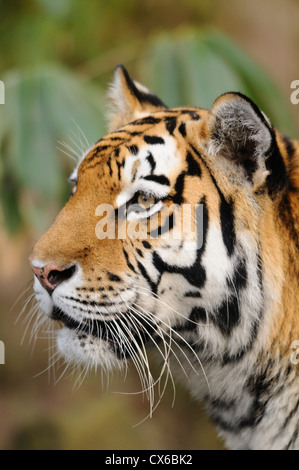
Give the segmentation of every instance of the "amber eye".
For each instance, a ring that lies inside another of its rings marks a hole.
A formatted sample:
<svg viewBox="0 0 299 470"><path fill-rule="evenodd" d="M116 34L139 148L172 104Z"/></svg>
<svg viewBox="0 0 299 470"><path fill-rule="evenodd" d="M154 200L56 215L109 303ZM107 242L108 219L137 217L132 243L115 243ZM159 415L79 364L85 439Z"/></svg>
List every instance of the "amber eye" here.
<svg viewBox="0 0 299 470"><path fill-rule="evenodd" d="M144 209L148 209L157 202L154 196L148 194L142 193L140 193L137 198L137 203Z"/></svg>

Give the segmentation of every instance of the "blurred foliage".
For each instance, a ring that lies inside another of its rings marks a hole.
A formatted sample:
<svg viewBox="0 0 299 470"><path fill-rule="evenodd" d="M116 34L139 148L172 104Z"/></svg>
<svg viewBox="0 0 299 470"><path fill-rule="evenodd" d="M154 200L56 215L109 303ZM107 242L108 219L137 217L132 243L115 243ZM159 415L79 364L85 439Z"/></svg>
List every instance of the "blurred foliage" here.
<svg viewBox="0 0 299 470"><path fill-rule="evenodd" d="M286 132L295 132L293 121L284 99L275 85L261 67L257 66L249 57L226 36L216 31L201 32L192 31L175 35L159 35L150 46L148 56L141 64L142 77L146 80L149 86L158 91L168 105L172 107L184 105L197 106L209 108L220 94L230 91L240 91L255 101L270 118L277 128Z"/></svg>
<svg viewBox="0 0 299 470"><path fill-rule="evenodd" d="M151 34L177 26L178 22L183 26L187 24L199 27L213 14L214 8L209 0L163 0L106 0L9 0L0 0L0 27L1 49L6 52L0 56L0 73L10 68L34 65L42 61L57 61L72 67L77 66L105 52L123 45L125 49L131 41L136 41L136 48L143 47L143 40Z"/></svg>
<svg viewBox="0 0 299 470"><path fill-rule="evenodd" d="M5 13L1 22L2 46L7 52L0 59L1 78L5 84L5 105L0 106L0 209L5 226L11 233L17 233L24 228L43 231L65 201L68 191L66 179L75 163L89 146L106 132L104 94L114 68L119 61L125 64L133 77L145 84L169 106L191 105L209 107L220 94L227 91L241 91L257 102L279 129L290 134L295 132L289 110L276 87L262 69L258 66L230 39L216 31L208 31L203 28L181 29L171 34L161 33L161 16L170 9L170 0L165 0L156 13L150 0L121 0L81 2L77 0L37 0L4 2L0 0ZM180 5L182 21L192 18L199 24L211 11L210 2L189 0ZM155 19L156 28L148 38L143 36ZM21 13L14 25L12 21L16 6ZM164 25L172 22L172 16L164 14ZM152 8L151 22L147 23L146 11ZM142 10L142 21L137 20Z"/></svg>
<svg viewBox="0 0 299 470"><path fill-rule="evenodd" d="M103 133L104 126L103 117L103 101L101 92L90 85L83 85L72 72L56 66L51 66L11 73L4 77L6 105L0 108L0 142L1 154L0 191L5 222L8 229L16 232L24 223L39 229L44 228L48 222L49 212L46 208L51 206L50 200L65 200L65 180L66 174L96 138ZM68 154L70 165L62 157L64 152ZM85 129L84 134L80 129Z"/></svg>

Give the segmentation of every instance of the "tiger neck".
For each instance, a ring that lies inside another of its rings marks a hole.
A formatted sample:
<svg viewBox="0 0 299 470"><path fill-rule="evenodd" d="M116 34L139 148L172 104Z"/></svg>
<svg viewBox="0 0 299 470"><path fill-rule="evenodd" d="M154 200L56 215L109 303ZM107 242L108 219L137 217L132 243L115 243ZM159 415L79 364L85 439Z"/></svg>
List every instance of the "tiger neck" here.
<svg viewBox="0 0 299 470"><path fill-rule="evenodd" d="M270 346L273 351L279 351L281 356L290 356L290 348L293 341L299 340L299 259L298 255L299 239L299 219L298 212L299 188L296 192L283 195L276 205L274 215L276 222L276 233L278 234L280 247L280 264L272 263L273 272L279 266L279 270L280 282L276 284L280 289L280 301L274 307L273 322L270 335Z"/></svg>

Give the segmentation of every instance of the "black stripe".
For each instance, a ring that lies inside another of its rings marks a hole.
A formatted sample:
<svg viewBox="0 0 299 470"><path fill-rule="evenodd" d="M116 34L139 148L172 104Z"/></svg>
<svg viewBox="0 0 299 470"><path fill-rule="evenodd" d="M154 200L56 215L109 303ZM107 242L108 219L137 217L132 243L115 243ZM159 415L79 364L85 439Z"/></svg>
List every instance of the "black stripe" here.
<svg viewBox="0 0 299 470"><path fill-rule="evenodd" d="M157 124L161 122L161 118L157 118L153 116L148 116L143 118L142 118L135 121L131 124L137 125L152 124Z"/></svg>
<svg viewBox="0 0 299 470"><path fill-rule="evenodd" d="M121 280L121 278L117 275L112 273L108 273L109 280L117 282L120 282Z"/></svg>
<svg viewBox="0 0 299 470"><path fill-rule="evenodd" d="M258 335L259 327L261 321L263 316L263 311L264 307L262 303L258 317L255 320L252 326L251 325L250 337L246 344L245 343L241 349L237 352L235 354L231 354L228 352L223 356L222 363L224 367L226 364L239 362L252 348ZM260 293L263 294L263 283L262 260L259 254L258 259L257 274L259 279L259 283Z"/></svg>
<svg viewBox="0 0 299 470"><path fill-rule="evenodd" d="M295 220L296 215L294 214L293 216L293 210L291 206L289 194L285 193L281 199L278 210L281 220L287 229L290 237L294 240L296 248L299 249L299 234L296 228L296 218Z"/></svg>
<svg viewBox="0 0 299 470"><path fill-rule="evenodd" d="M126 131L128 130L124 131L128 134L129 138L131 137L140 136L144 133L141 131ZM121 130L117 131L120 132L121 132Z"/></svg>
<svg viewBox="0 0 299 470"><path fill-rule="evenodd" d="M199 114L193 111L190 111L189 114L191 118L191 119L196 121L200 119L201 117Z"/></svg>
<svg viewBox="0 0 299 470"><path fill-rule="evenodd" d="M167 218L163 226L159 226L155 229L149 232L150 237L152 238L156 238L173 229L174 223L174 215L172 212Z"/></svg>
<svg viewBox="0 0 299 470"><path fill-rule="evenodd" d="M144 257L143 253L142 252L138 247L136 250L139 255L139 256Z"/></svg>
<svg viewBox="0 0 299 470"><path fill-rule="evenodd" d="M150 93L146 93L140 92L138 89L139 94L138 98L141 103L149 103L154 106L157 107L163 107L167 109L167 106L155 95Z"/></svg>
<svg viewBox="0 0 299 470"><path fill-rule="evenodd" d="M85 162L88 163L90 163L94 158L99 156L100 153L108 149L109 148L111 148L111 146L105 145L95 147L92 151L92 154L85 158Z"/></svg>
<svg viewBox="0 0 299 470"><path fill-rule="evenodd" d="M221 199L220 208L220 218L222 234L223 240L227 250L228 255L231 256L233 252L236 241L235 229L234 224L234 212L233 199L228 203L219 189L219 194Z"/></svg>
<svg viewBox="0 0 299 470"><path fill-rule="evenodd" d="M153 293L157 293L157 284L152 281L145 268L138 260L138 266L139 270L144 278L145 278L150 286Z"/></svg>
<svg viewBox="0 0 299 470"><path fill-rule="evenodd" d="M232 296L229 300L223 302L223 303L217 310L215 314L212 318L213 323L221 330L222 334L227 335L231 334L234 327L239 323L240 319L240 313L239 309L238 300L236 296Z"/></svg>
<svg viewBox="0 0 299 470"><path fill-rule="evenodd" d="M201 257L204 252L206 243L206 236L208 229L208 214L205 203L205 199L204 197L200 203L203 204L203 243L201 249L198 249L196 255L196 259L192 266L188 267L182 267L174 265L170 265L163 261L156 251L153 254L153 263L155 267L159 272L161 276L165 272L181 274L190 284L199 288L203 286L205 282L206 278L206 273L204 268L201 264Z"/></svg>
<svg viewBox="0 0 299 470"><path fill-rule="evenodd" d="M156 164L156 163L151 152L148 152L148 154L146 158L149 163L151 167L151 173L155 170Z"/></svg>
<svg viewBox="0 0 299 470"><path fill-rule="evenodd" d="M197 298L203 297L202 296L200 292L188 291L184 294L184 297Z"/></svg>
<svg viewBox="0 0 299 470"><path fill-rule="evenodd" d="M207 321L207 316L206 311L204 308L198 307L194 307L192 310L190 315L189 318L192 321L187 324L194 322L193 325L193 329L196 330L200 325L197 324L202 323L206 323Z"/></svg>
<svg viewBox="0 0 299 470"><path fill-rule="evenodd" d="M165 144L165 142L163 138L157 136L153 136L145 135L143 138L146 143L151 145L164 144Z"/></svg>
<svg viewBox="0 0 299 470"><path fill-rule="evenodd" d="M266 410L266 405L263 399L266 394L267 394L272 382L268 378L268 367L258 376L254 375L250 377L246 384L246 387L251 395L254 397L253 401L246 415L233 423L227 421L215 413L212 413L212 419L223 429L235 433L239 433L243 429L247 427L253 428L259 424L263 418Z"/></svg>
<svg viewBox="0 0 299 470"><path fill-rule="evenodd" d="M121 169L123 165L123 163L122 163L117 160L116 159L116 163L118 168L118 180L121 180Z"/></svg>
<svg viewBox="0 0 299 470"><path fill-rule="evenodd" d="M136 156L138 153L138 146L136 145L131 145L133 146L129 146L128 149L132 155Z"/></svg>
<svg viewBox="0 0 299 470"><path fill-rule="evenodd" d="M137 98L140 103L149 103L156 107L162 107L167 108L165 104L156 96L150 93L144 92L139 90L129 75L126 69L121 65L119 67L122 67L121 68L126 80L128 86L131 91Z"/></svg>
<svg viewBox="0 0 299 470"><path fill-rule="evenodd" d="M155 182L161 184L161 185L165 185L170 186L170 182L168 178L166 176L162 175L157 175L153 174L151 175L147 175L143 177L142 178L142 179Z"/></svg>
<svg viewBox="0 0 299 470"><path fill-rule="evenodd" d="M298 400L295 405L294 407L289 413L286 419L285 420L281 430L281 432L287 427L291 419L295 416L299 409L299 400Z"/></svg>
<svg viewBox="0 0 299 470"><path fill-rule="evenodd" d="M228 353L230 352L225 353L222 360L222 365L224 366L231 363L236 363L240 361L252 348L257 337L258 329L260 323L260 319L256 319L253 324L251 328L250 335L250 337L247 343L235 353L233 354Z"/></svg>
<svg viewBox="0 0 299 470"><path fill-rule="evenodd" d="M221 398L213 398L213 399L209 401L209 407L227 411L231 409L236 406L236 401L235 399L227 400L228 399L225 400Z"/></svg>
<svg viewBox="0 0 299 470"><path fill-rule="evenodd" d="M184 179L186 175L186 172L184 171L178 175L176 182L174 187L175 193L173 197L173 203L180 205L181 204L184 202L183 194L184 188Z"/></svg>
<svg viewBox="0 0 299 470"><path fill-rule="evenodd" d="M288 156L291 158L294 156L295 152L296 149L293 141L288 137L284 135L283 136L283 141L285 145Z"/></svg>
<svg viewBox="0 0 299 470"><path fill-rule="evenodd" d="M178 325L174 327L174 330L178 332L196 332L197 329L200 323L204 323L204 325L207 321L207 317L205 309L204 309L200 307L194 307L191 312L185 323L182 325ZM190 344L191 347L195 347L193 346Z"/></svg>
<svg viewBox="0 0 299 470"><path fill-rule="evenodd" d="M130 270L131 269L135 274L136 272L134 266L130 263L128 254L124 248L123 247L123 252L125 256L126 262Z"/></svg>
<svg viewBox="0 0 299 470"><path fill-rule="evenodd" d="M150 243L146 241L142 241L143 246L147 249L150 249L151 247Z"/></svg>
<svg viewBox="0 0 299 470"><path fill-rule="evenodd" d="M233 253L234 247L236 240L234 222L234 217L233 202L231 199L228 203L225 198L209 168L202 158L200 154L192 144L191 146L192 149L206 167L215 186L219 195L220 199L220 217L222 234L223 240L227 250L229 257Z"/></svg>
<svg viewBox="0 0 299 470"><path fill-rule="evenodd" d="M186 159L188 167L188 175L192 176L196 176L200 177L201 175L201 169L199 164L194 158L192 154L188 151L187 154Z"/></svg>
<svg viewBox="0 0 299 470"><path fill-rule="evenodd" d="M170 135L173 135L173 133L176 127L177 123L177 118L175 117L168 117L166 120L166 128Z"/></svg>
<svg viewBox="0 0 299 470"><path fill-rule="evenodd" d="M247 283L247 271L246 262L245 258L242 258L238 263L234 270L234 273L232 279L227 279L227 283L230 288L234 291L235 291L239 292L239 290L246 287Z"/></svg>
<svg viewBox="0 0 299 470"><path fill-rule="evenodd" d="M184 123L180 124L180 125L178 129L180 133L183 137L186 137L186 125L187 124Z"/></svg>
<svg viewBox="0 0 299 470"><path fill-rule="evenodd" d="M190 284L200 288L205 284L206 276L205 269L201 266L200 261L201 257L199 254L201 250L198 250L197 258L193 265L190 268L186 267L179 267L174 265L170 265L163 261L161 257L155 251L153 254L153 263L155 267L161 275L165 272L180 274L187 280Z"/></svg>
<svg viewBox="0 0 299 470"><path fill-rule="evenodd" d="M287 445L285 446L283 450L290 450L291 446L295 443L298 437L299 432L299 428L298 426L294 433L291 439Z"/></svg>
<svg viewBox="0 0 299 470"><path fill-rule="evenodd" d="M270 152L265 161L267 170L269 170L269 174L267 177L267 184L269 195L273 197L287 185L289 181L289 177L286 168L283 158L281 154L274 136L273 135L272 142Z"/></svg>
<svg viewBox="0 0 299 470"><path fill-rule="evenodd" d="M111 160L111 156L108 157L110 158L106 161L108 162L106 163L109 169L109 173L111 177L112 175Z"/></svg>

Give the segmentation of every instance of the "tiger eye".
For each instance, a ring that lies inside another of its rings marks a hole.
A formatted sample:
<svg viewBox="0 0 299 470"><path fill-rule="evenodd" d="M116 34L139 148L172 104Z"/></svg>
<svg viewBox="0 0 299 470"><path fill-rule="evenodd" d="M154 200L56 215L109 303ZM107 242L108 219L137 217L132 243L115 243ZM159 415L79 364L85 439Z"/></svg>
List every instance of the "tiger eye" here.
<svg viewBox="0 0 299 470"><path fill-rule="evenodd" d="M147 209L151 207L156 201L154 197L154 196L143 193L141 193L138 195L137 202L142 208Z"/></svg>

